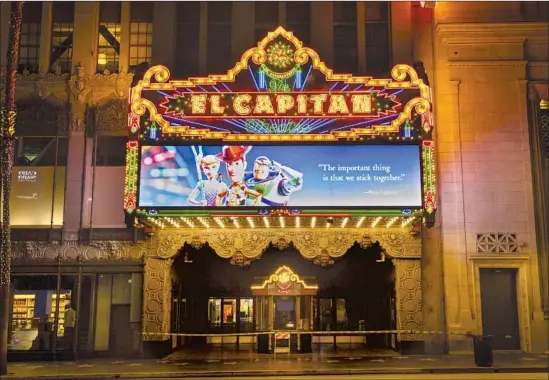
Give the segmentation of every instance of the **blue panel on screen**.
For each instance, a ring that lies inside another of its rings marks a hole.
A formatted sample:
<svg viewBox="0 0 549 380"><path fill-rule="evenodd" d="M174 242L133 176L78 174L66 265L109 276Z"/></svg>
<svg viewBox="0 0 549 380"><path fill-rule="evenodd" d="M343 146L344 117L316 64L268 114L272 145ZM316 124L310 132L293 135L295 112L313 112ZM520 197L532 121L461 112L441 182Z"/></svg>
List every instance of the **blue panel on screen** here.
<svg viewBox="0 0 549 380"><path fill-rule="evenodd" d="M233 207L331 207L422 207L420 159L419 145L323 145L268 145L240 146L205 145L201 146L142 146L139 197L139 206L144 208Z"/></svg>

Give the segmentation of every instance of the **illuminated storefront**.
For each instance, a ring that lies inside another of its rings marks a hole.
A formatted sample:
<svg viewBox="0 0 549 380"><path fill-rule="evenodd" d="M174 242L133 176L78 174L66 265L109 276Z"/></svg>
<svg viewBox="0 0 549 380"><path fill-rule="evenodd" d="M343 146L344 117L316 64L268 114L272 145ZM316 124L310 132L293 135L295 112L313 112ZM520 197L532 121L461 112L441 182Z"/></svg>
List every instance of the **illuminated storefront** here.
<svg viewBox="0 0 549 380"><path fill-rule="evenodd" d="M151 67L130 93L129 140L127 147L125 210L150 232L156 248L145 260L145 340L166 340L170 327L168 320L186 312L189 284L170 290L170 265L184 256L184 263L192 267L194 251L202 249L206 243L219 256L237 267L258 268L256 261L270 245L283 249L291 246L304 257L320 267L328 268L339 260L357 243L364 249L379 245L383 263L387 257L393 263L397 298L387 302L396 315L399 330L407 329L409 333L398 333L398 341L419 341L417 331L421 330L421 240L418 234L422 225L432 226L437 206L431 97L431 90L410 66L398 65L393 68L391 80L335 73L325 65L315 51L303 45L291 32L279 27L246 53L227 74L179 80L171 80L168 68L160 66ZM270 331L274 329L310 330L358 328L357 322L347 323L345 297L305 294L289 298L279 287L260 296L250 279L247 291L221 295L208 294L201 312L208 321L210 332ZM179 329L172 320L171 332L197 330L197 325ZM181 272L182 282L191 282L192 273ZM262 276L272 274L276 268L264 268Z"/></svg>

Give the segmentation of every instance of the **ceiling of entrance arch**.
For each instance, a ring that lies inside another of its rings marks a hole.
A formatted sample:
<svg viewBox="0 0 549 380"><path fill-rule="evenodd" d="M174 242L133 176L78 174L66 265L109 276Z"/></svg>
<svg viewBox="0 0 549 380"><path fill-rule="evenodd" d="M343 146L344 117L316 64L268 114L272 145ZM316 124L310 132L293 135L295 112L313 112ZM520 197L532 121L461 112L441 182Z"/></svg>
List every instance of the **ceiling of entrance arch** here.
<svg viewBox="0 0 549 380"><path fill-rule="evenodd" d="M154 228L178 228L188 229L227 228L231 229L244 228L359 228L416 228L421 222L421 218L416 216L405 217L395 216L359 217L326 217L316 216L310 217L290 216L281 216L259 217L174 217L140 218L141 225Z"/></svg>

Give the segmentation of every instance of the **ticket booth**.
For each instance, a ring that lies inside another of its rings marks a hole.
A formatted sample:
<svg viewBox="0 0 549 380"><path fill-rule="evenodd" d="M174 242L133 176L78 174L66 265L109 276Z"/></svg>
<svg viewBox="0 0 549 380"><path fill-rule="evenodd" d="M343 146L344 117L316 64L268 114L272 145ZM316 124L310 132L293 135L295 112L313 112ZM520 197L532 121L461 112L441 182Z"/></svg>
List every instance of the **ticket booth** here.
<svg viewBox="0 0 549 380"><path fill-rule="evenodd" d="M302 279L290 268L283 265L268 277L261 279L251 287L254 303L258 307L254 308L255 314L256 330L270 332L276 331L297 332L291 336L293 344L299 351L299 332L312 331L314 320L313 313L314 307L313 302L319 288L312 279L306 282ZM269 333L269 346L271 346L272 337Z"/></svg>

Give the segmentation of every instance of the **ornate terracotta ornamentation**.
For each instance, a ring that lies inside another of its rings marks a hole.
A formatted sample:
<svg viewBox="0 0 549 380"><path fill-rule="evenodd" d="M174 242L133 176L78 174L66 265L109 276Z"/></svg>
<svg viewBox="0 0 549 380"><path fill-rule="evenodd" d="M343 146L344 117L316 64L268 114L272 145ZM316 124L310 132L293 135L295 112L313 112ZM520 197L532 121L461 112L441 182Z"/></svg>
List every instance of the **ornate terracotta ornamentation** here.
<svg viewBox="0 0 549 380"><path fill-rule="evenodd" d="M392 261L395 267L396 275L396 291L397 313L397 324L399 330L413 330L417 331L423 329L423 311L422 292L421 269L421 259L393 259ZM422 340L421 335L416 333L403 333L400 334L400 340Z"/></svg>

